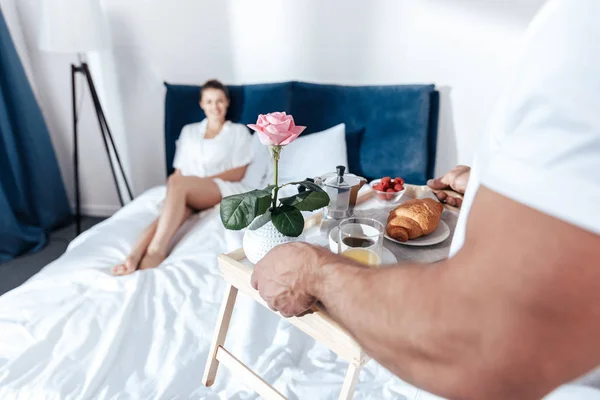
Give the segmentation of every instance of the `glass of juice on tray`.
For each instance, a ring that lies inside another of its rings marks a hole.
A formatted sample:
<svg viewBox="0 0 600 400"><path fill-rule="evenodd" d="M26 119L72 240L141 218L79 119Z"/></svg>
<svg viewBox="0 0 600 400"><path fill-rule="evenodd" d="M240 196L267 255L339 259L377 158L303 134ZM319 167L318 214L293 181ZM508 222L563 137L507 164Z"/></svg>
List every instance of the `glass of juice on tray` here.
<svg viewBox="0 0 600 400"><path fill-rule="evenodd" d="M375 267L381 264L383 246L384 230L384 226L379 221L370 218L350 217L340 222L339 227L338 253L366 265Z"/></svg>

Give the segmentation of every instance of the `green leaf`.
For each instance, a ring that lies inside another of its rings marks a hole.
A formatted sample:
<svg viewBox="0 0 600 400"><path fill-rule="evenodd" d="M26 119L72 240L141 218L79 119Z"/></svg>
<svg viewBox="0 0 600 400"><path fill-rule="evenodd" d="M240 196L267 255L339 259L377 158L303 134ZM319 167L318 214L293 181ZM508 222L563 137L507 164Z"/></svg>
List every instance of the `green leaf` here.
<svg viewBox="0 0 600 400"><path fill-rule="evenodd" d="M306 181L296 182L291 182L283 185L280 187L291 185L300 185L304 186L309 190L311 190L317 192L324 192L324 190L318 185L312 182L308 181L304 180Z"/></svg>
<svg viewBox="0 0 600 400"><path fill-rule="evenodd" d="M284 198L280 198L279 200L282 204L292 206L297 202L298 198L299 195L295 195L293 196Z"/></svg>
<svg viewBox="0 0 600 400"><path fill-rule="evenodd" d="M222 199L221 203L220 214L223 225L228 229L233 230L240 230L248 226L255 219L258 203L258 198L252 195L244 194L229 196Z"/></svg>
<svg viewBox="0 0 600 400"><path fill-rule="evenodd" d="M263 215L261 215L254 219L254 220L248 227L249 230L255 230L260 228L266 224L270 221L271 221L272 216L271 211L267 210Z"/></svg>
<svg viewBox="0 0 600 400"><path fill-rule="evenodd" d="M261 198L267 196L271 196L274 186L271 185L266 188L261 190L254 190L235 196L251 196L257 198Z"/></svg>
<svg viewBox="0 0 600 400"><path fill-rule="evenodd" d="M287 205L292 206L296 208L301 211L314 211L329 205L330 199L327 193L323 192L310 191L306 191L290 197L280 199L281 203Z"/></svg>
<svg viewBox="0 0 600 400"><path fill-rule="evenodd" d="M267 195L269 196L262 197L257 200L257 206L256 215L262 215L266 213L268 211L272 204L272 200L271 195Z"/></svg>
<svg viewBox="0 0 600 400"><path fill-rule="evenodd" d="M257 216L265 213L269 208L271 204L273 186L269 185L267 188L260 190L255 190L245 193L226 197L222 199L220 213L222 222L227 229L234 230L240 230L247 227Z"/></svg>
<svg viewBox="0 0 600 400"><path fill-rule="evenodd" d="M303 181L299 183L299 184L306 187L309 190L316 192L324 192L324 190L318 185L312 182L308 181Z"/></svg>
<svg viewBox="0 0 600 400"><path fill-rule="evenodd" d="M302 234L304 227L304 219L301 213L297 208L287 205L282 205L274 210L272 217L272 221L279 232L286 236L297 237Z"/></svg>
<svg viewBox="0 0 600 400"><path fill-rule="evenodd" d="M268 185L265 189L254 192L256 196L259 196L257 204L257 209L256 214L257 216L262 215L271 207L272 203L272 191L275 186L273 185Z"/></svg>

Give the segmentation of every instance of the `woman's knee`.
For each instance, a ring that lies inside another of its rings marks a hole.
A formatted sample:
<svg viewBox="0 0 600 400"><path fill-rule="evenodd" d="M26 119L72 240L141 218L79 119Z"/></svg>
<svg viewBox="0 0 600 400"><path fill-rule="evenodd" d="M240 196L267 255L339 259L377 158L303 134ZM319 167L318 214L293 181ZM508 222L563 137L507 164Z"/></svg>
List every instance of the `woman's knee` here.
<svg viewBox="0 0 600 400"><path fill-rule="evenodd" d="M184 177L180 175L177 175L173 174L168 177L167 182L167 190L170 191L183 191L185 188L184 181Z"/></svg>
<svg viewBox="0 0 600 400"><path fill-rule="evenodd" d="M212 207L221 201L221 194L218 186L213 180L204 180L197 185L196 185L186 193L186 204L196 210L203 210Z"/></svg>

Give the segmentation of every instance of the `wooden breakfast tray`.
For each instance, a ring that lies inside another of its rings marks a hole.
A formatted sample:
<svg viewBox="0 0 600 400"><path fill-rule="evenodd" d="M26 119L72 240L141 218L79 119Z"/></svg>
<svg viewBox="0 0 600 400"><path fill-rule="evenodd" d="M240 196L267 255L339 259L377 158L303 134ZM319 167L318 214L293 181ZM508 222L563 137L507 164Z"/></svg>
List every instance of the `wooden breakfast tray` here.
<svg viewBox="0 0 600 400"><path fill-rule="evenodd" d="M250 283L253 266L246 258L243 250L239 249L231 253L219 256L218 261L220 272L227 284L218 319L203 378L203 385L212 386L215 380L219 365L223 364L265 399L286 400L283 395L233 355L224 345L237 297L239 291L263 306L278 317L282 318L280 314L271 310ZM352 399L355 391L361 369L369 359L360 346L341 326L334 321L324 309L315 306L312 313L297 317L288 318L287 321L337 354L349 364L339 397L340 400ZM411 185L406 185L407 189L405 195L410 198L421 198L427 196L432 190L426 187ZM305 230L320 224L322 213L318 213L306 219ZM357 206L372 198L373 193L368 191L360 194L357 200ZM453 211L458 211L453 207L445 205L446 209Z"/></svg>
<svg viewBox="0 0 600 400"><path fill-rule="evenodd" d="M238 293L242 293L268 309L275 315L281 318L280 314L271 310L250 283L253 266L245 257L242 249L219 256L219 269L227 284L218 319L203 379L203 384L210 387L215 380L219 364L223 364L265 399L286 399L283 395L260 377L223 347ZM350 364L338 399L352 399L361 368L369 359L355 340L322 309L315 306L312 313L297 317L288 318L287 321L333 351Z"/></svg>

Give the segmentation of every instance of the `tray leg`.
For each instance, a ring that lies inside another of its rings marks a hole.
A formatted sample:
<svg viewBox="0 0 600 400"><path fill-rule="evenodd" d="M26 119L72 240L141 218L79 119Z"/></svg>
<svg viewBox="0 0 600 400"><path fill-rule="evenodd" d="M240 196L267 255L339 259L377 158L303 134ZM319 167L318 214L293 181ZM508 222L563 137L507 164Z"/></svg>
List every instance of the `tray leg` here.
<svg viewBox="0 0 600 400"><path fill-rule="evenodd" d="M357 366L351 363L348 368L344 381L341 393L340 392L339 400L349 400L353 398L355 390L359 377L362 366Z"/></svg>
<svg viewBox="0 0 600 400"><path fill-rule="evenodd" d="M219 363L217 359L217 352L219 348L224 345L234 307L237 296L238 289L230 285L228 285L222 302L212 344L209 351L209 355L202 380L203 384L208 387L212 386L215 380L216 375Z"/></svg>

